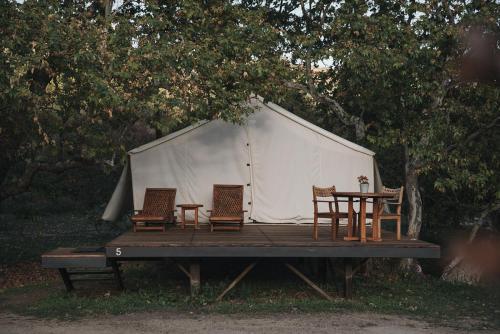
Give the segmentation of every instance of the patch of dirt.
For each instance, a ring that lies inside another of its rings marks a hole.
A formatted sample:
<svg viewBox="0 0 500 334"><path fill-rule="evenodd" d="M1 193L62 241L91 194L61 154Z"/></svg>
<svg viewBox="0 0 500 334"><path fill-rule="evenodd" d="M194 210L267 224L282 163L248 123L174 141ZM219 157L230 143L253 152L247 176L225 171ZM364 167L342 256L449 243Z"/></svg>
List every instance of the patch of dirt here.
<svg viewBox="0 0 500 334"><path fill-rule="evenodd" d="M3 289L18 287L22 287L28 284L34 284L54 281L58 278L58 274L57 270L51 270L42 268L39 262L30 262L26 263L20 263L13 265L6 265L0 266L0 290Z"/></svg>
<svg viewBox="0 0 500 334"><path fill-rule="evenodd" d="M0 333L21 334L27 333L44 334L72 333L76 334L85 333L108 334L157 333L181 334L190 333L194 334L216 333L220 334L233 333L309 333L366 333L379 334L395 333L416 334L439 333L449 334L474 333L490 334L499 332L480 329L476 331L470 329L462 330L443 327L437 327L424 321L415 320L400 316L392 316L363 313L274 314L270 315L212 315L189 313L164 312L139 313L117 316L108 315L96 318L91 318L74 321L42 320L5 313L0 313Z"/></svg>

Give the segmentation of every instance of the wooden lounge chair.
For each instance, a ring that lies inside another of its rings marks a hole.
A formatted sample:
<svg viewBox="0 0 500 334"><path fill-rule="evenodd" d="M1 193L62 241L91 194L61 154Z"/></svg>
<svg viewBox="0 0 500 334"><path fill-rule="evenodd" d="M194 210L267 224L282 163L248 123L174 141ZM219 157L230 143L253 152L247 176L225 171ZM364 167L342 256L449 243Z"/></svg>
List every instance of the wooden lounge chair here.
<svg viewBox="0 0 500 334"><path fill-rule="evenodd" d="M213 185L213 203L212 210L207 211L211 213L209 218L211 231L217 230L234 230L239 231L243 227L244 221L244 213L247 210L243 210L243 185Z"/></svg>
<svg viewBox="0 0 500 334"><path fill-rule="evenodd" d="M339 218L348 218L348 212L340 212L339 207L339 200L331 194L336 191L336 187L334 186L326 188L322 188L314 186L312 186L313 192L314 216L313 237L314 241L318 239L318 218L326 218L331 219L331 226L332 240L335 240L337 237L339 226ZM319 211L319 203L328 203L328 211ZM326 200L320 198L331 198ZM352 215L355 215L354 211Z"/></svg>
<svg viewBox="0 0 500 334"><path fill-rule="evenodd" d="M384 220L396 221L397 225L397 229L396 236L397 240L401 240L401 210L403 199L404 186L395 189L391 188L383 187L382 193L390 193L394 194L394 199L387 199L383 201L383 205L380 205L379 213L379 217L380 223ZM373 218L373 213L367 213L367 218Z"/></svg>
<svg viewBox="0 0 500 334"><path fill-rule="evenodd" d="M143 207L143 210L137 210L135 215L131 217L134 232L143 231L165 231L165 223L170 222L175 223L176 217L174 216L175 208L175 204L176 188L146 188Z"/></svg>

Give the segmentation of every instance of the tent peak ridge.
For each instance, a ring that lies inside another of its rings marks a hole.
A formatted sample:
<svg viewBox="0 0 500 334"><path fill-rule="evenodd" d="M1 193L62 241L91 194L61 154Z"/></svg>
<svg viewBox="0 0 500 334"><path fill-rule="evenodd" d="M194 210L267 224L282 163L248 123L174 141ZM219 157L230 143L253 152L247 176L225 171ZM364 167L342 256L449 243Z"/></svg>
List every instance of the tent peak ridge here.
<svg viewBox="0 0 500 334"><path fill-rule="evenodd" d="M266 106L275 112L308 129L326 137L342 145L358 152L374 156L376 153L362 146L337 135L318 126L294 114L280 106L271 102L264 102L264 99L260 96L256 95L258 96L251 98Z"/></svg>

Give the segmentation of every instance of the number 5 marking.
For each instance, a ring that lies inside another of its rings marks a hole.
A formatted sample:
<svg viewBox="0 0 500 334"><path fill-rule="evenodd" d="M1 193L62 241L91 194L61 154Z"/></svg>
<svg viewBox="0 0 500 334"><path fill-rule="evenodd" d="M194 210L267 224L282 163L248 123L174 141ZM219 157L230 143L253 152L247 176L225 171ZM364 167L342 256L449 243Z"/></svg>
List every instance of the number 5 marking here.
<svg viewBox="0 0 500 334"><path fill-rule="evenodd" d="M116 256L121 256L122 252L121 253L121 248L116 248L115 252Z"/></svg>

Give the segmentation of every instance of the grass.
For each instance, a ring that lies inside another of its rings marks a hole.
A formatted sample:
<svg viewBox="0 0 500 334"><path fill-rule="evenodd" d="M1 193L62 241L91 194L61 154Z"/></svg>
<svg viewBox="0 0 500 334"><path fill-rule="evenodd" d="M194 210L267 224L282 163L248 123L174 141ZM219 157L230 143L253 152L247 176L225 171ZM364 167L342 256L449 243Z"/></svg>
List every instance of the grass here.
<svg viewBox="0 0 500 334"><path fill-rule="evenodd" d="M98 283L91 288L78 289L75 293L68 294L61 289L61 283L56 287L53 283L6 290L0 294L0 299L6 309L21 314L46 318L74 319L86 316L152 311L170 311L203 313L242 314L296 312L314 313L323 312L367 312L408 316L447 326L473 329L482 328L500 329L500 292L493 288L451 284L432 278L385 276L380 275L368 278L357 278L355 282L355 297L351 300L336 298L332 303L320 298L304 284L290 275L283 276L283 272L277 272L274 278L258 272L248 277L220 302L213 301L228 283L228 279L222 281L213 276L203 283L201 293L195 297L189 297L186 279L171 271L175 268L153 263L135 265L124 270L128 291L119 293L110 286L106 287ZM322 287L335 295L335 286L323 283ZM18 302L25 297L27 302Z"/></svg>
<svg viewBox="0 0 500 334"><path fill-rule="evenodd" d="M476 287L447 283L432 277L406 277L393 274L380 274L368 277L355 277L355 297L351 300L337 298L332 302L322 299L282 266L277 266L275 262L261 263L233 290L220 302L214 302L216 297L241 270L242 263L222 260L222 262L206 263L202 268L202 291L195 297L189 297L187 280L174 266L163 263L148 263L126 264L124 275L127 292L116 291L113 286L98 282L77 284L76 292L69 294L63 291L61 281L28 285L23 287L0 290L0 308L21 314L46 318L73 319L90 316L136 312L164 311L235 314L295 312L367 312L383 314L395 314L420 318L443 325L471 328L489 328L500 329L500 290L493 287ZM118 225L94 225L98 217L96 211L77 215L70 213L18 216L2 213L0 228L0 264L6 266L19 262L38 260L41 253L54 247L103 244L127 227L122 223ZM336 295L335 284L319 284L332 295ZM310 273L305 273L316 282L321 280Z"/></svg>

